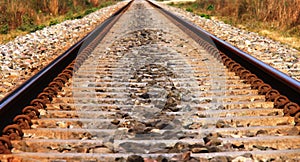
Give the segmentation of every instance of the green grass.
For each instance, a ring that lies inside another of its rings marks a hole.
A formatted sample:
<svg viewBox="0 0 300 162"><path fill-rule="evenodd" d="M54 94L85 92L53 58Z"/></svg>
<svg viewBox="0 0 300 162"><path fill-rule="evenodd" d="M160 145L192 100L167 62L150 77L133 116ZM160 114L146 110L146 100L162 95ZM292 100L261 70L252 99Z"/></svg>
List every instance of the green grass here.
<svg viewBox="0 0 300 162"><path fill-rule="evenodd" d="M193 12L193 9L189 8L186 8L186 11L191 12Z"/></svg>
<svg viewBox="0 0 300 162"><path fill-rule="evenodd" d="M211 19L211 16L207 14L201 13L199 14L197 15L199 16L207 19Z"/></svg>
<svg viewBox="0 0 300 162"><path fill-rule="evenodd" d="M168 3L168 5L184 9L185 10L188 12L191 12L197 14L197 15L207 19L211 19L211 15L207 13L203 13L201 10L201 8L198 3L189 2L183 3L176 3L176 4L172 2L170 3ZM213 6L212 6L208 8L210 9L209 10L211 10L212 7L213 9Z"/></svg>
<svg viewBox="0 0 300 162"><path fill-rule="evenodd" d="M0 29L0 34L8 34L9 30L8 24L4 24L6 25L2 25Z"/></svg>

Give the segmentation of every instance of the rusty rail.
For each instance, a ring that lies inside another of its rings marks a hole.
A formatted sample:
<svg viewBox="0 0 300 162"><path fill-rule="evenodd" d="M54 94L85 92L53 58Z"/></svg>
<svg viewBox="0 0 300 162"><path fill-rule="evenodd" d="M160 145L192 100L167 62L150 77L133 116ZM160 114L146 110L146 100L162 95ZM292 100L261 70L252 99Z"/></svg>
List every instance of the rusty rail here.
<svg viewBox="0 0 300 162"><path fill-rule="evenodd" d="M6 126L13 123L13 120L17 115L22 114L22 109L26 106L30 105L30 102L38 96L48 84L64 70L71 62L77 58L78 54L84 50L89 44L91 42L96 39L97 36L110 24L115 22L119 15L125 11L130 5L132 2L131 0L129 3L120 9L112 15L100 25L86 36L66 51L61 55L40 71L0 101L0 131ZM102 34L102 39L108 30L103 36ZM3 132L0 132L1 136Z"/></svg>
<svg viewBox="0 0 300 162"><path fill-rule="evenodd" d="M281 94L286 96L292 101L300 105L300 82L299 82L285 74L246 53L228 43L198 27L193 24L188 22L166 10L157 5L150 1L149 2L155 7L159 9L163 13L187 28L200 38L208 42L212 46L216 46L219 51L223 53L230 58L240 64L244 68L249 70L260 78L266 83L270 85L271 87L275 87Z"/></svg>

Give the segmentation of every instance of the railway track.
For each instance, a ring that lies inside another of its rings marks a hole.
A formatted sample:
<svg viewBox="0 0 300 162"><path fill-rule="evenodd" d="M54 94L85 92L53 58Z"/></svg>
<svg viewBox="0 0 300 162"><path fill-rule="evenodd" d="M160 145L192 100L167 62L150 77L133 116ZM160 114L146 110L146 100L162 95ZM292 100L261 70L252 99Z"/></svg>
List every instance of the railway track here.
<svg viewBox="0 0 300 162"><path fill-rule="evenodd" d="M299 83L242 52L174 16L152 3L137 0L130 3L111 17L106 22L76 45L1 102L0 114L3 131L0 140L0 161L156 161L285 161L299 161L300 153L299 123L300 109L298 105L300 92Z"/></svg>

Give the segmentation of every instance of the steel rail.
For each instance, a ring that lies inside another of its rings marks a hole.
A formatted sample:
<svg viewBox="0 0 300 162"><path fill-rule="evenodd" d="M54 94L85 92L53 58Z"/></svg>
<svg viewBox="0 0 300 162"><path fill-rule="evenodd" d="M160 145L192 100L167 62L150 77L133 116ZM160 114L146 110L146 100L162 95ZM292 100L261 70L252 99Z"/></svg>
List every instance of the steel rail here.
<svg viewBox="0 0 300 162"><path fill-rule="evenodd" d="M154 3L148 0L150 4L159 10L187 28L199 37L206 41L213 46L217 47L217 49L227 55L227 56L255 74L265 82L278 90L281 94L286 96L292 101L296 103L300 104L300 82L294 79L274 68L259 60L247 53L235 47L221 39L211 34L197 26L191 23L186 21L179 17L166 10Z"/></svg>
<svg viewBox="0 0 300 162"><path fill-rule="evenodd" d="M36 74L29 79L5 97L0 101L0 130L2 130L6 126L13 123L14 117L22 113L22 109L26 106L34 99L35 99L38 94L42 92L45 87L60 73L74 60L75 60L79 53L86 47L101 33L103 38L108 31L106 31L103 35L102 31L108 26L115 23L118 16L126 10L130 5L133 2L131 1L121 8L108 18L91 32L79 41L58 57ZM0 131L0 135L3 133Z"/></svg>

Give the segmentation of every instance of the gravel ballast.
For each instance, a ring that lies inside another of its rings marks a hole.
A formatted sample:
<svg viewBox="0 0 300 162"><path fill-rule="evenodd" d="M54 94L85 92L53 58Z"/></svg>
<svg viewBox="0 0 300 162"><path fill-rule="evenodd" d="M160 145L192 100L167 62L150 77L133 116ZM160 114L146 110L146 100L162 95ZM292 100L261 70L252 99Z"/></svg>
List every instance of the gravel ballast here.
<svg viewBox="0 0 300 162"><path fill-rule="evenodd" d="M56 25L47 27L43 29L17 38L5 44L0 45L0 81L0 99L1 99L16 87L35 74L62 53L72 45L78 41L84 36L118 9L126 4L128 2L120 2L118 4L101 9L88 15L81 19L72 20L68 20ZM247 52L257 58L262 60L268 64L296 79L296 80L300 80L300 52L294 49L265 37L260 36L256 33L250 32L231 26L220 21L207 19L201 17L189 12L163 4L159 4L168 10L175 13L179 16L194 23L222 39Z"/></svg>
<svg viewBox="0 0 300 162"><path fill-rule="evenodd" d="M22 36L20 36L13 40L5 44L0 44L0 99L1 99L15 88L31 77L61 54L67 49L77 42L97 26L120 8L126 4L124 1L117 4L99 10L86 16L82 19L68 20L56 25L50 26L38 31Z"/></svg>

